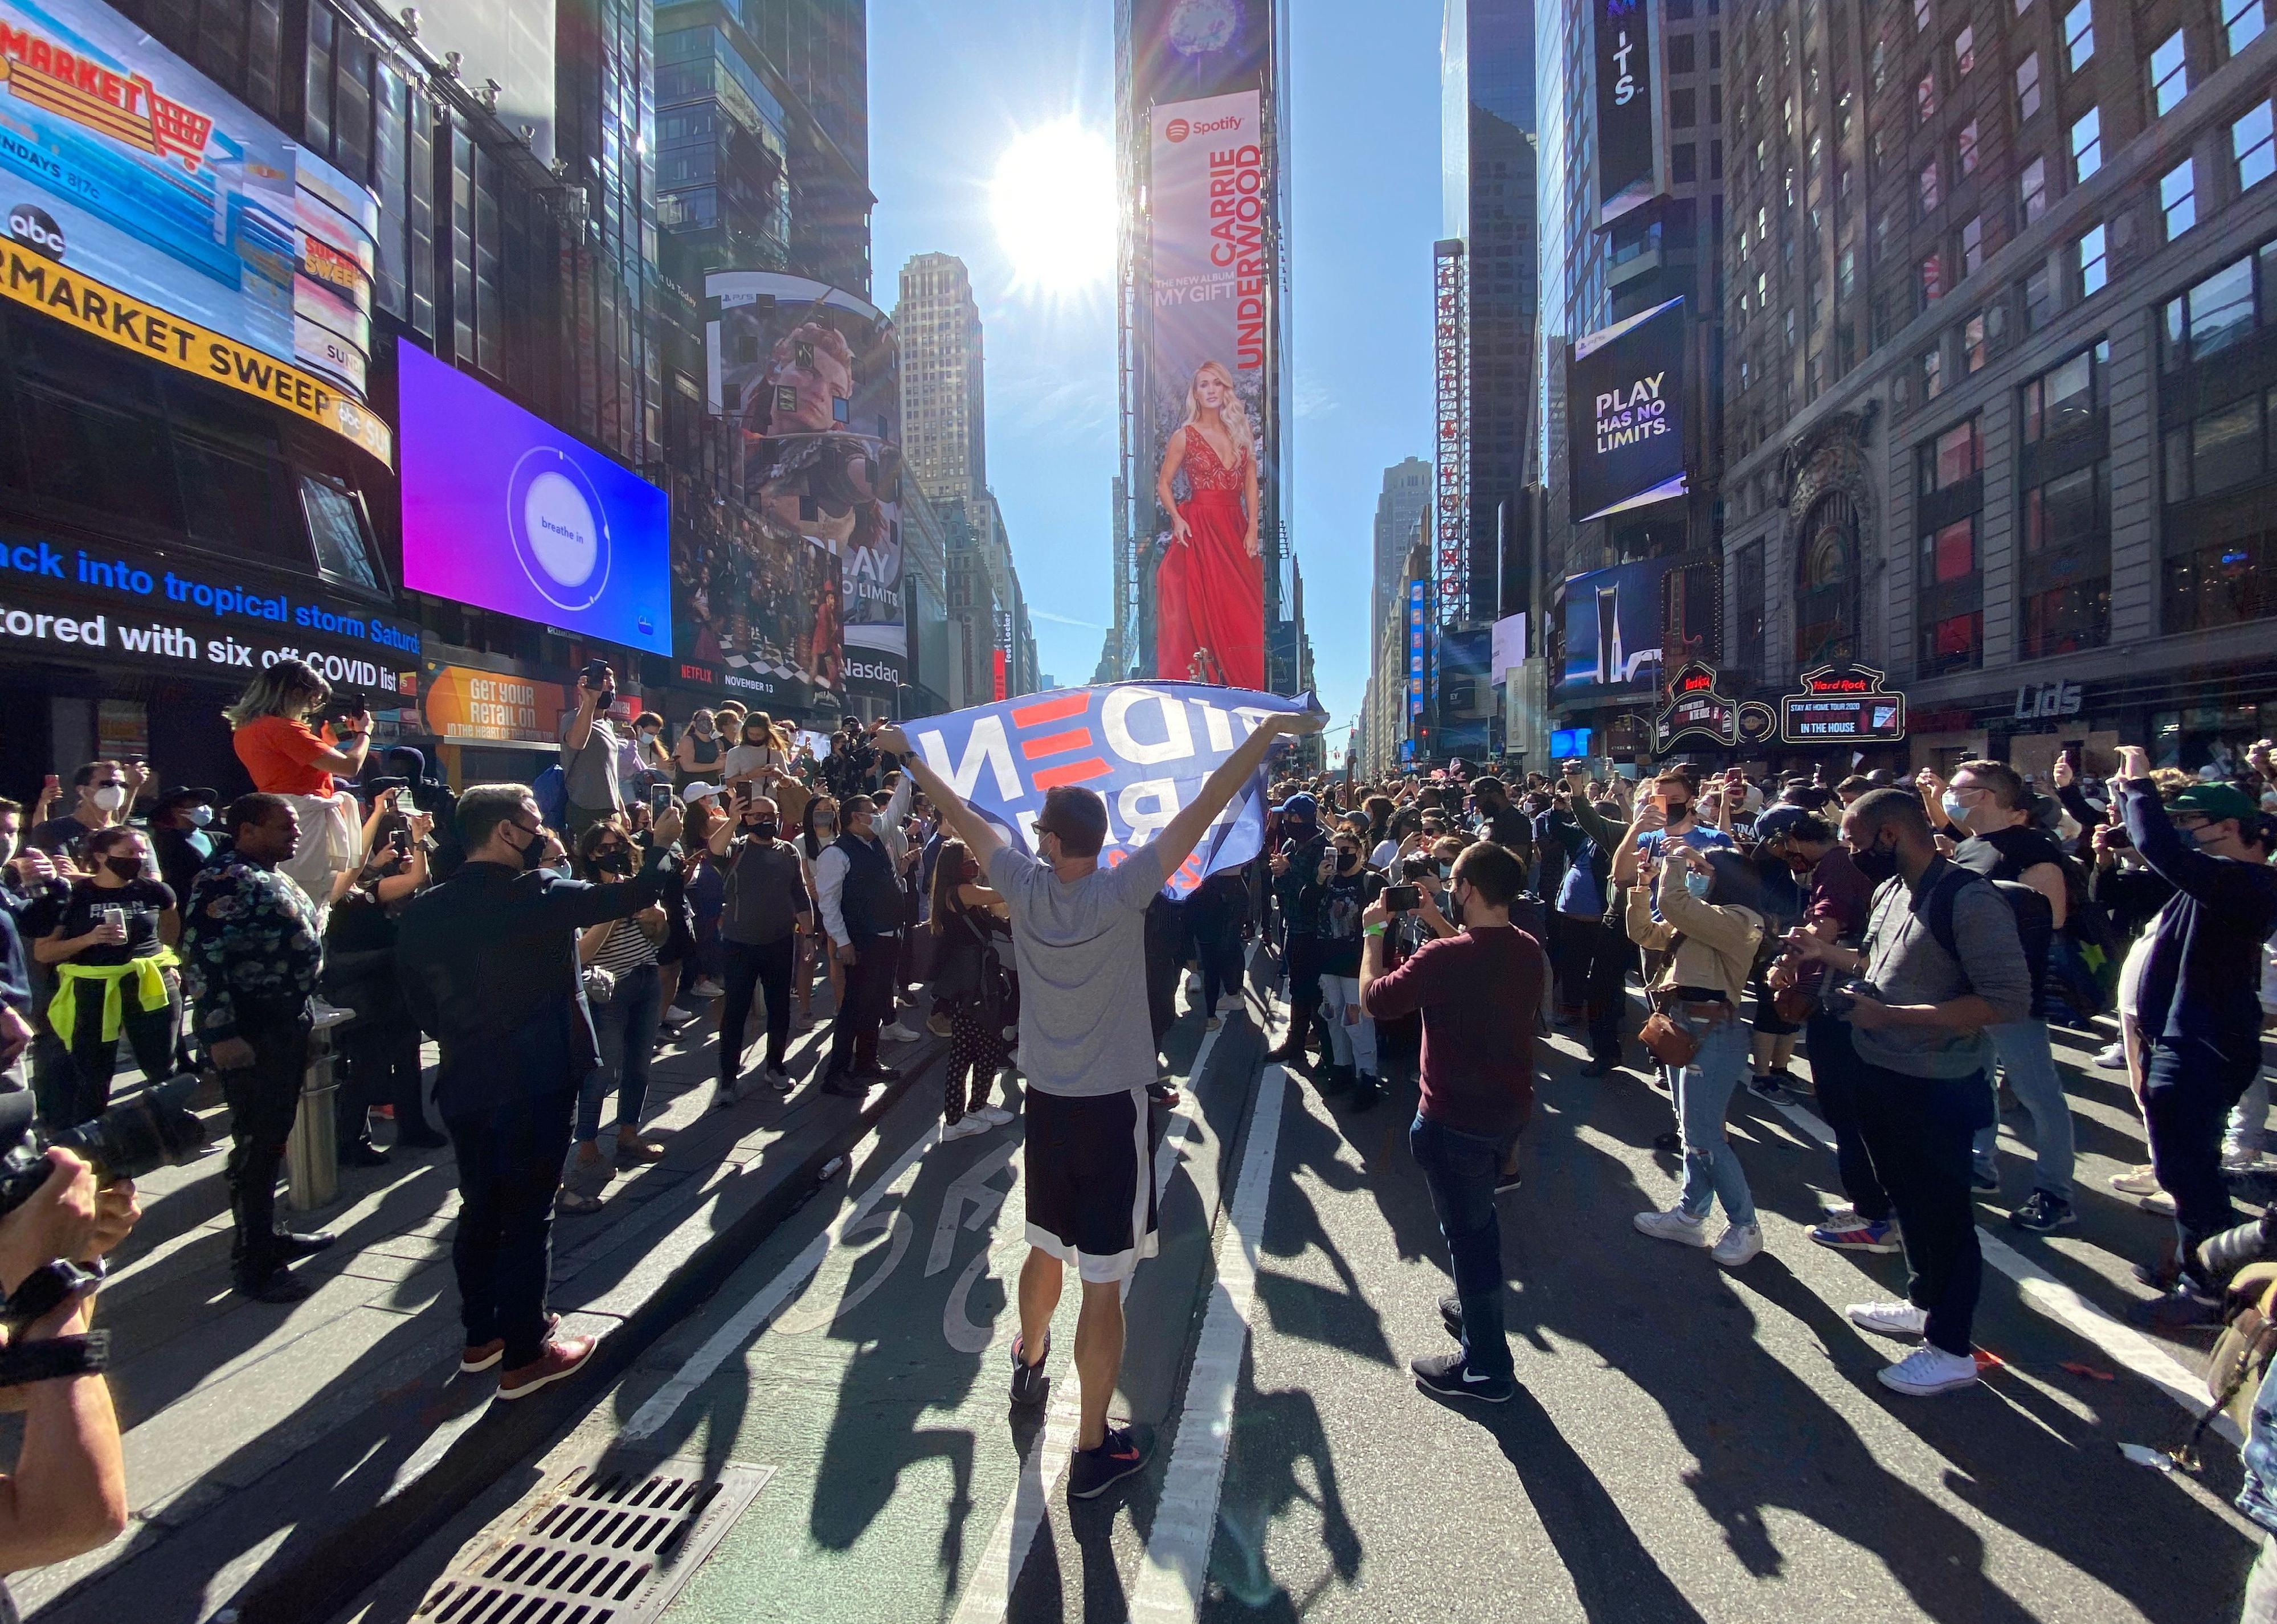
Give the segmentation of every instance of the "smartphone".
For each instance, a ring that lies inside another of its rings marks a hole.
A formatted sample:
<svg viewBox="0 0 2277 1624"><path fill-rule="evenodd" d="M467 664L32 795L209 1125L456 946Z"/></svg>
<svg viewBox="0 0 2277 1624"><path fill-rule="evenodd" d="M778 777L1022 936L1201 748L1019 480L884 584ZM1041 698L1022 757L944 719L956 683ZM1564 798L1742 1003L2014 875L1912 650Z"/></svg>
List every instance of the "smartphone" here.
<svg viewBox="0 0 2277 1624"><path fill-rule="evenodd" d="M1397 913L1413 911L1420 904L1420 887L1413 884L1398 884L1386 887L1381 895L1387 911Z"/></svg>
<svg viewBox="0 0 2277 1624"><path fill-rule="evenodd" d="M595 659L588 660L581 673L581 679L588 690L597 691L605 686L611 671L610 664L606 660Z"/></svg>
<svg viewBox="0 0 2277 1624"><path fill-rule="evenodd" d="M668 783L658 782L650 786L648 795L649 807L653 817L661 818L668 812L673 797L672 787ZM748 782L738 789L748 789Z"/></svg>
<svg viewBox="0 0 2277 1624"><path fill-rule="evenodd" d="M735 785L735 800L739 806L748 804L753 797L750 782L747 779L738 781Z"/></svg>
<svg viewBox="0 0 2277 1624"><path fill-rule="evenodd" d="M409 851L409 837L407 830L398 829L391 835L389 842L392 849L398 858L407 858Z"/></svg>
<svg viewBox="0 0 2277 1624"><path fill-rule="evenodd" d="M58 790L60 787L60 779L58 774L50 773L45 775L43 781L43 789L50 791Z"/></svg>

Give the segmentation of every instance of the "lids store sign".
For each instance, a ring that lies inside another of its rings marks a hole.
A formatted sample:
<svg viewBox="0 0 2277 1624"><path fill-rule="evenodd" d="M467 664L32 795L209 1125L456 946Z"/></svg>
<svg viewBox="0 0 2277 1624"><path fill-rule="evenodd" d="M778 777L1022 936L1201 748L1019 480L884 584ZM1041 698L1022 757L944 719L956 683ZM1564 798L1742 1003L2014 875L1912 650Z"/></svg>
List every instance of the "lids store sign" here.
<svg viewBox="0 0 2277 1624"><path fill-rule="evenodd" d="M2019 686L2012 718L2018 721L2031 721L2072 717L2080 714L2083 709L2083 691L2081 683L2059 682Z"/></svg>

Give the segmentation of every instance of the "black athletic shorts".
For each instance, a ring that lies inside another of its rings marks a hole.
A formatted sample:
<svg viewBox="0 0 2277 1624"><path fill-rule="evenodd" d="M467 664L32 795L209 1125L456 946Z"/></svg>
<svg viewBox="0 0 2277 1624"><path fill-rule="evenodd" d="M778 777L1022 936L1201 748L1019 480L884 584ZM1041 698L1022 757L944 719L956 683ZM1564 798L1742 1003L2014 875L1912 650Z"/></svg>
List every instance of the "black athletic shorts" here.
<svg viewBox="0 0 2277 1624"><path fill-rule="evenodd" d="M1025 1095L1026 1236L1030 1244L1064 1262L1075 1261L1085 1281L1101 1283L1130 1277L1140 1260L1156 1254L1157 1234L1148 1096L1139 1086L1120 1094L1077 1097L1048 1094L1031 1086Z"/></svg>

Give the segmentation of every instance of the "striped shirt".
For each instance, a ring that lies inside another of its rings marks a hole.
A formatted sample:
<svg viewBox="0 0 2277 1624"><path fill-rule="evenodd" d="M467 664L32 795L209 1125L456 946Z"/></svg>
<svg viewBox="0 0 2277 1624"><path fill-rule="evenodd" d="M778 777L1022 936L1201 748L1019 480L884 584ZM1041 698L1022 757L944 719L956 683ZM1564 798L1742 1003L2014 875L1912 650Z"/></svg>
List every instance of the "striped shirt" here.
<svg viewBox="0 0 2277 1624"><path fill-rule="evenodd" d="M609 933L591 963L619 979L656 961L657 948L634 919L627 918L613 921Z"/></svg>

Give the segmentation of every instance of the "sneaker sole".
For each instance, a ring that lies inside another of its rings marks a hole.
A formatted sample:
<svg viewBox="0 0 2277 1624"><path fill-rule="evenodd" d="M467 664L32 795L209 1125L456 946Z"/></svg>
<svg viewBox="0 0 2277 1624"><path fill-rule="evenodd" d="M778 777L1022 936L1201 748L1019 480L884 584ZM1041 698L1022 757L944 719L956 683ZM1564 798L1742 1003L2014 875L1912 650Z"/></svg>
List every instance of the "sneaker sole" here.
<svg viewBox="0 0 2277 1624"><path fill-rule="evenodd" d="M1903 1329L1875 1323L1846 1315L1846 1319L1855 1328L1894 1340L1919 1342L1925 1338L1925 1330Z"/></svg>
<svg viewBox="0 0 2277 1624"><path fill-rule="evenodd" d="M509 1391L502 1386L496 1396L502 1401L512 1402L529 1396L576 1374L590 1359L595 1349L590 1351L575 1364L561 1370L541 1376L518 1388Z"/></svg>
<svg viewBox="0 0 2277 1624"><path fill-rule="evenodd" d="M1695 1239L1691 1237L1658 1231L1635 1225L1638 1233L1651 1239L1694 1249L1708 1250L1716 1243L1703 1234Z"/></svg>
<svg viewBox="0 0 2277 1624"><path fill-rule="evenodd" d="M1122 1466L1093 1486L1078 1491L1070 1484L1069 1491L1070 1498L1088 1500L1095 1498L1116 1483L1144 1470L1153 1456L1150 1451L1141 1454L1137 1460Z"/></svg>
<svg viewBox="0 0 2277 1624"><path fill-rule="evenodd" d="M1956 1377L1948 1381L1929 1385L1908 1384L1902 1384L1889 1379L1887 1372L1877 1372L1877 1378L1885 1388L1902 1396L1915 1397L1929 1397L1977 1385L1981 1377L1974 1371L1964 1377Z"/></svg>
<svg viewBox="0 0 2277 1624"><path fill-rule="evenodd" d="M1902 1244L1893 1241L1857 1241L1823 1237L1813 1231L1809 1237L1813 1242L1827 1249L1880 1254L1892 1254L1902 1251Z"/></svg>
<svg viewBox="0 0 2277 1624"><path fill-rule="evenodd" d="M1440 1386L1428 1382L1419 1376L1413 1378L1418 1391L1445 1398L1460 1398L1474 1402L1498 1404L1507 1402L1514 1396L1515 1387L1509 1391L1490 1392L1469 1386L1452 1388Z"/></svg>
<svg viewBox="0 0 2277 1624"><path fill-rule="evenodd" d="M485 1372L496 1367L502 1361L503 1350L480 1361L470 1362L462 1359L457 1367L461 1374L472 1375Z"/></svg>

